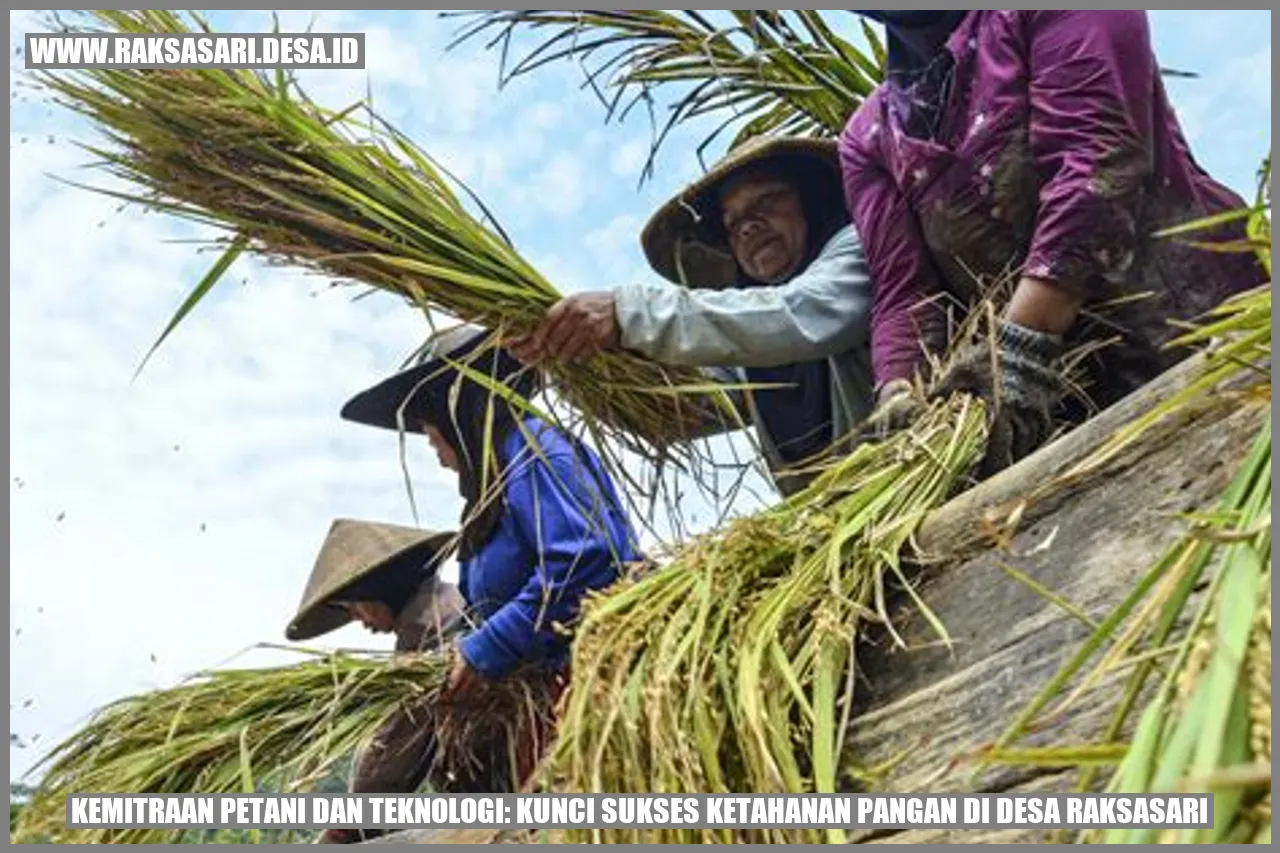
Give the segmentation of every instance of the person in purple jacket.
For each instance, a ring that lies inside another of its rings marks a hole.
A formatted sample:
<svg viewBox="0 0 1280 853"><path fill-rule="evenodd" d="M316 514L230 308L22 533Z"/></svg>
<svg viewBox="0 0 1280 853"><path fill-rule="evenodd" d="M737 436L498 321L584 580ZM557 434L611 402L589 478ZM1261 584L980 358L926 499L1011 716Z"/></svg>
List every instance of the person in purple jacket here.
<svg viewBox="0 0 1280 853"><path fill-rule="evenodd" d="M523 367L483 331L463 325L434 337L419 363L354 396L342 409L342 418L362 424L426 435L443 466L456 472L464 505L457 542L459 588L470 618L456 639L457 663L444 695L447 701L465 704L489 680L504 678L517 670L545 672L562 686L567 675L570 639L565 630L575 620L584 594L606 587L620 576L623 565L642 562L636 536L614 485L597 455L582 443L531 414L522 414L489 387L494 380L527 399L537 390L537 372ZM431 737L414 738L421 760L399 754L394 762L406 771L369 773L387 793L409 793L420 784L434 749ZM369 627L391 629L396 614L386 612L380 624L361 617ZM529 756L522 756L521 781L532 768Z"/></svg>
<svg viewBox="0 0 1280 853"><path fill-rule="evenodd" d="M1143 11L861 11L887 28L888 78L851 117L839 141L846 202L865 247L872 278L872 358L879 410L872 420L911 410L909 383L948 342L948 315L976 303L981 282L1014 276L1014 287L990 346L970 346L936 382L938 391L967 390L999 402L981 474L993 474L1046 441L1056 420L1075 423L1131 392L1187 354L1163 347L1178 331L1170 321L1190 320L1230 296L1268 280L1252 254L1225 254L1154 236L1160 229L1242 206L1242 200L1203 171L1193 159L1164 90ZM1062 373L1063 354L1087 343L1078 385L1070 394ZM1205 240L1242 237L1244 225L1233 223L1196 236Z"/></svg>

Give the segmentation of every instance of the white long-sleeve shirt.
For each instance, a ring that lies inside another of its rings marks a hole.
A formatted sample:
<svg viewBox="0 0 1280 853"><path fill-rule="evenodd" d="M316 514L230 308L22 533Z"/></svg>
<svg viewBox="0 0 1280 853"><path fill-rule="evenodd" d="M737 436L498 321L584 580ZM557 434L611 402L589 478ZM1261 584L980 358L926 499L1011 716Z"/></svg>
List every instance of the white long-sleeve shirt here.
<svg viewBox="0 0 1280 853"><path fill-rule="evenodd" d="M834 234L807 268L784 284L737 289L690 289L656 281L624 285L615 290L615 306L622 346L665 364L718 369L718 376L744 383L744 368L778 366L825 358L831 371L832 441L847 435L871 412L875 395L870 353L871 280L862 244L852 225ZM788 494L803 484L799 479L778 477L783 464L757 410L747 406L779 489Z"/></svg>

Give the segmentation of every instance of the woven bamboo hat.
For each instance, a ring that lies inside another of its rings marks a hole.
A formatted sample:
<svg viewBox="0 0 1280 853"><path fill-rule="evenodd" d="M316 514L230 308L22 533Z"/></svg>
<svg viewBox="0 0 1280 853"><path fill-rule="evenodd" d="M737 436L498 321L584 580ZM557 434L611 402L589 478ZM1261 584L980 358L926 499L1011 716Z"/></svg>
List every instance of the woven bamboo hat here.
<svg viewBox="0 0 1280 853"><path fill-rule="evenodd" d="M808 166L819 180L829 180L833 189L841 187L837 145L834 140L780 137L754 137L731 152L706 173L660 207L647 222L641 234L642 247L651 267L666 279L691 288L723 288L733 285L737 276L737 265L721 232L717 194L726 180L745 168L765 165L770 161L788 161Z"/></svg>
<svg viewBox="0 0 1280 853"><path fill-rule="evenodd" d="M305 640L340 628L352 619L344 609L334 605L344 591L374 582L377 574L401 571L422 571L424 579L435 572L445 549L456 534L350 519L338 519L333 522L309 578L298 610L286 629L286 637L291 641Z"/></svg>

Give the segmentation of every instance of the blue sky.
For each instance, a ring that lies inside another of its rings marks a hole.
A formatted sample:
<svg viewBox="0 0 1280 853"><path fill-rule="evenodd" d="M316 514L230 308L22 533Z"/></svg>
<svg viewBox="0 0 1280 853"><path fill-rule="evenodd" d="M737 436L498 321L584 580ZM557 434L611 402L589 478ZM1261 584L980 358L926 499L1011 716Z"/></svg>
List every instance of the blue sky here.
<svg viewBox="0 0 1280 853"><path fill-rule="evenodd" d="M244 262L159 352L136 383L131 374L166 320L211 261L183 242L199 232L153 214L119 212L105 199L57 184L46 173L75 179L87 157L69 143L90 138L81 122L13 87L13 49L32 26L29 12L11 12L11 528L11 731L31 746L10 748L14 779L48 746L103 703L220 663L257 642L280 640L329 521L342 516L411 523L394 438L340 422L336 413L347 396L396 366L426 333L422 320L388 297L350 302L351 292L285 269ZM496 92L496 57L471 44L447 54L442 49L455 25L430 13L321 12L316 30L367 32L368 72L311 72L304 83L315 100L338 107L362 96L369 84L379 111L468 182L493 209L522 252L564 291L576 291L647 275L636 236L649 211L698 170L691 132L679 136L663 151L655 180L636 189L649 138L646 121L604 126L600 107L571 67L561 66ZM1270 141L1270 12L1152 12L1156 49L1163 64L1201 75L1167 83L1196 156L1210 173L1247 195ZM412 445L409 459L423 525L448 527L458 513L454 487L420 446ZM266 13L210 13L217 29L245 31L270 27ZM372 645L357 629L323 638L326 645ZM306 16L282 14L286 28L306 26Z"/></svg>

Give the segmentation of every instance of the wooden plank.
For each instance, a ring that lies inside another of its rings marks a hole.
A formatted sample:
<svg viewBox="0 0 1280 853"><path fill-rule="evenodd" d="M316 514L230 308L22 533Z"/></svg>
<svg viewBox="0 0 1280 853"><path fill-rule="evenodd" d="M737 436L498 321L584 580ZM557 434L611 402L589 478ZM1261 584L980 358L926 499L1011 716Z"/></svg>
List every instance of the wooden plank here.
<svg viewBox="0 0 1280 853"><path fill-rule="evenodd" d="M1012 829L922 830L903 831L883 837L855 843L882 844L1028 844L1045 843L1048 833L1043 830Z"/></svg>
<svg viewBox="0 0 1280 853"><path fill-rule="evenodd" d="M1077 488L1050 514L1015 536L1009 553L984 552L956 565L933 570L919 586L921 595L952 636L953 649L927 645L937 637L913 608L904 608L894 623L912 650L892 649L884 635L861 649L858 709L847 745L862 767L901 758L886 781L884 790L997 790L1026 778L1029 770L996 769L975 780L950 763L956 758L993 741L1078 646L1090 629L1006 574L999 567L1004 561L1072 602L1092 618L1100 617L1123 598L1185 527L1174 514L1207 507L1217 499L1247 451L1266 411L1260 406L1209 411L1144 448L1140 463ZM1111 708L1101 692L1053 731L1027 741L1091 739L1100 731ZM1194 476L1189 476L1187 460L1194 459Z"/></svg>
<svg viewBox="0 0 1280 853"><path fill-rule="evenodd" d="M502 831L495 829L413 829L393 832L364 843L369 844L485 844L498 843Z"/></svg>
<svg viewBox="0 0 1280 853"><path fill-rule="evenodd" d="M985 548L978 521L991 509L1021 499L1050 478L1062 474L1097 449L1120 429L1182 390L1197 378L1204 367L1205 355L1196 353L1141 388L998 475L976 485L938 509L922 525L916 539L924 551L954 558ZM1053 511L1054 501L1050 500L1028 511L1034 517Z"/></svg>

